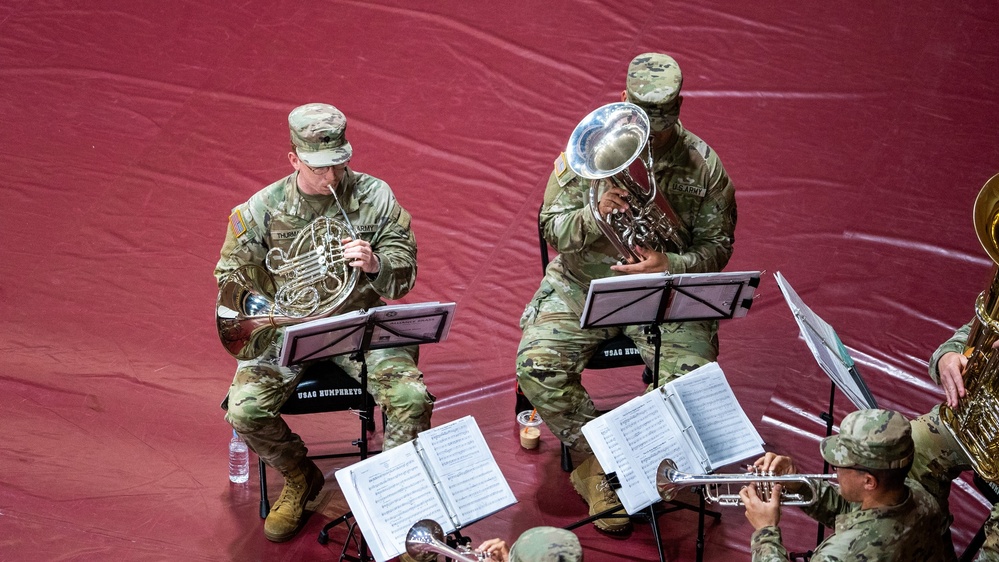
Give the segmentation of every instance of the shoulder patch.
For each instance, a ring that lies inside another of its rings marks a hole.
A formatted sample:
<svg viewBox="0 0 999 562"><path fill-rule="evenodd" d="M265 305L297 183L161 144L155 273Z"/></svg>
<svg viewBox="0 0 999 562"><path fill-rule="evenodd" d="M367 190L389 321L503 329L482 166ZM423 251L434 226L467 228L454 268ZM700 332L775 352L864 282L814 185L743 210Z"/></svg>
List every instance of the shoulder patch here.
<svg viewBox="0 0 999 562"><path fill-rule="evenodd" d="M240 209L235 209L229 217L230 228L234 236L238 238L247 232L246 224Z"/></svg>
<svg viewBox="0 0 999 562"><path fill-rule="evenodd" d="M404 209L400 208L400 212L398 217L396 221L404 230L409 230L411 225L411 215Z"/></svg>
<svg viewBox="0 0 999 562"><path fill-rule="evenodd" d="M554 161L554 170L556 178L558 181L560 186L564 186L571 180L576 177L576 175L567 164L566 156L563 151Z"/></svg>

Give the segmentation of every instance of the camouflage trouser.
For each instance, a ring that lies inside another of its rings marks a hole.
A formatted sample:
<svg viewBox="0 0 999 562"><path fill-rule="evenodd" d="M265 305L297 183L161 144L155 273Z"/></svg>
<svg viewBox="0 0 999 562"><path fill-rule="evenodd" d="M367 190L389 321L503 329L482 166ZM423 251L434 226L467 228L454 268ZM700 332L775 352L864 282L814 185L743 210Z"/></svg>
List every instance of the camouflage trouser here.
<svg viewBox="0 0 999 562"><path fill-rule="evenodd" d="M523 333L519 347L516 368L518 383L524 394L537 409L543 420L558 438L574 450L586 453L592 452L581 432L581 426L599 415L590 396L582 385L581 373L599 344L622 332L633 340L646 364L653 365L655 350L641 326L583 329L579 327L580 318L547 284L543 284L525 310L520 323ZM712 321L661 324L662 339L660 351L659 385L715 360L718 354L717 322Z"/></svg>
<svg viewBox="0 0 999 562"><path fill-rule="evenodd" d="M911 424L915 450L914 461L909 476L918 481L936 498L943 512L952 520L949 510L949 497L951 482L967 470L974 470L971 462L953 436L940 419L938 404L928 413L913 420ZM986 540L976 560L992 562L999 561L999 503L992 508L986 526Z"/></svg>
<svg viewBox="0 0 999 562"><path fill-rule="evenodd" d="M287 367L279 366L280 337L257 359L240 361L230 389L226 419L245 440L250 448L268 465L282 471L295 466L306 456L307 450L300 437L292 432L279 413L280 408L290 397L308 363ZM419 346L411 346L370 351L366 355L368 374L368 390L386 417L383 446L385 450L415 438L418 432L429 429L434 397L423 384L423 374L416 368ZM330 359L356 380L360 380L361 364L345 355Z"/></svg>

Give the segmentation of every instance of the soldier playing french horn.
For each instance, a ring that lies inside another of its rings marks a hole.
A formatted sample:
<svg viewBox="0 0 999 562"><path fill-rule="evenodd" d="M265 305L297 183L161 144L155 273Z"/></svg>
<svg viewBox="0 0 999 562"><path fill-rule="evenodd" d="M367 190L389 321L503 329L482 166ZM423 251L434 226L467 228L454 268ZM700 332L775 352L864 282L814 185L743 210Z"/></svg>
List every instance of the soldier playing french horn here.
<svg viewBox="0 0 999 562"><path fill-rule="evenodd" d="M581 382L581 372L599 344L617 335L619 328L580 329L580 320L590 280L616 275L657 272L718 272L727 264L733 249L736 215L735 190L715 151L679 123L682 75L676 61L666 54L648 53L634 57L629 66L621 103L608 110L631 131L644 130L644 137L632 139L640 150L647 174L660 197L645 205L639 194L614 185L593 186L587 177L580 177L565 153L557 159L546 189L539 221L546 239L560 254L549 265L540 287L525 309L520 322L523 331L516 367L519 386L551 430L569 447L588 456L570 476L575 488L588 503L591 515L620 504L581 433L581 427L599 414ZM663 324L659 382L664 382L715 360L718 352L716 321ZM628 326L622 331L633 339L646 365L654 365L654 348L639 326ZM619 517L596 519L596 528L610 532L625 532L630 522L622 511ZM661 223L662 214L675 221L660 237L644 237L650 222ZM614 224L624 226L615 236L607 234ZM665 200L669 209L651 209ZM603 160L602 155L590 155L592 160ZM649 214L655 215L655 221L645 221ZM587 138L593 138L593 131L585 130ZM619 131L608 132L608 140ZM576 130L587 129L583 122Z"/></svg>
<svg viewBox="0 0 999 562"><path fill-rule="evenodd" d="M346 116L330 104L312 103L295 108L288 116L292 147L287 156L294 172L261 190L231 212L227 234L214 275L223 289L235 274L252 277L264 267L273 278L276 291L275 308L286 315L303 317L341 313L378 306L385 299L398 299L409 292L416 279L416 240L410 228L411 218L384 181L349 168L352 148L346 137ZM279 409L289 397L308 363L287 367L278 364L283 329L279 328L274 339L255 348L228 349L240 360L229 391L227 420L264 462L284 475L284 489L265 520L264 535L276 543L292 538L301 527L305 503L316 497L324 484L324 475L306 455L306 446L279 416ZM368 389L387 418L383 449L403 443L429 428L434 397L428 392L417 364L418 346L369 351L365 356L368 373ZM330 358L355 379L360 377L360 364L346 356Z"/></svg>

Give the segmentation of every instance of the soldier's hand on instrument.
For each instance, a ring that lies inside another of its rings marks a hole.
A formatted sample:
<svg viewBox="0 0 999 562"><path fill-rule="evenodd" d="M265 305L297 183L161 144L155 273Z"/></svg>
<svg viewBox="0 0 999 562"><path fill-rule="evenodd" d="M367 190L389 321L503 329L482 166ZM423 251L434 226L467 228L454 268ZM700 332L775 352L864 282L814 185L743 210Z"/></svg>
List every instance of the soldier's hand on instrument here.
<svg viewBox="0 0 999 562"><path fill-rule="evenodd" d="M769 501L763 501L757 492L755 483L751 483L740 490L740 498L746 510L745 515L747 519L756 530L769 526L778 526L781 516L780 495L782 486L775 483Z"/></svg>
<svg viewBox="0 0 999 562"><path fill-rule="evenodd" d="M502 562L508 562L509 556L509 549L505 541L496 538L485 541L475 549L476 551L488 553L492 559Z"/></svg>
<svg viewBox="0 0 999 562"><path fill-rule="evenodd" d="M764 472L768 472L779 476L797 473L792 457L780 455L771 452L767 452L764 456L754 462L754 467Z"/></svg>
<svg viewBox="0 0 999 562"><path fill-rule="evenodd" d="M598 212L604 217L616 213L626 211L629 207L628 199L629 194L626 190L615 187L611 187L602 195L598 203Z"/></svg>
<svg viewBox="0 0 999 562"><path fill-rule="evenodd" d="M362 239L352 240L347 238L342 240L344 259L348 261L348 265L359 268L366 273L375 274L380 270L380 263L379 259L368 242Z"/></svg>
<svg viewBox="0 0 999 562"><path fill-rule="evenodd" d="M940 381L946 396L947 405L952 408L957 408L961 398L966 397L966 392L963 382L963 374L968 362L968 358L961 353L953 352L947 352L941 356L937 364Z"/></svg>
<svg viewBox="0 0 999 562"><path fill-rule="evenodd" d="M611 270L627 274L646 273L662 273L668 269L669 265L669 260L666 254L653 250L638 246L633 249L642 258L637 262L633 264L618 264L610 267Z"/></svg>

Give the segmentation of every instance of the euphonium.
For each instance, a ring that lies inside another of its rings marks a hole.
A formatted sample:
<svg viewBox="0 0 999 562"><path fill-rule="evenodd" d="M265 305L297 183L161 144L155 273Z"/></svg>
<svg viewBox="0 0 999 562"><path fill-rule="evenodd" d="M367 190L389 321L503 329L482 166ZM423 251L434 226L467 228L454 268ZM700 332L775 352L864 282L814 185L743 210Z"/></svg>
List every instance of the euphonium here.
<svg viewBox="0 0 999 562"><path fill-rule="evenodd" d="M686 230L679 218L659 189L653 171L649 118L645 112L635 104L620 102L606 105L594 110L577 125L570 137L565 153L567 166L579 176L590 180L589 203L598 225L604 234L628 263L635 263L641 259L636 250L638 246L664 251L670 242L674 251L682 251L686 245L682 236ZM598 204L601 197L612 187L622 188L629 193L629 210L604 217L600 214Z"/></svg>
<svg viewBox="0 0 999 562"><path fill-rule="evenodd" d="M356 284L360 270L350 266L343 254L342 239L356 239L357 235L341 207L342 218L319 217L308 225L298 234L287 251L273 247L266 255L267 270L257 265L245 265L232 272L220 284L217 306L217 330L224 347L236 358L244 360L259 356L274 339L278 328L329 316L338 310L350 295Z"/></svg>
<svg viewBox="0 0 999 562"><path fill-rule="evenodd" d="M407 533L405 544L407 553L419 562L430 560L437 554L443 554L448 558L461 562L480 562L491 558L488 553L476 551L460 545L457 550L444 543L444 535L442 527L435 521L431 519L423 519L414 524Z"/></svg>
<svg viewBox="0 0 999 562"><path fill-rule="evenodd" d="M660 497L667 501L671 500L680 488L691 486L703 486L705 500L725 506L741 505L739 491L742 487L751 483L757 484L757 491L765 501L769 500L775 484L782 484L780 500L781 505L790 506L806 506L815 503L818 498L818 481L834 479L836 475L820 474L796 474L780 476L756 472L742 475L738 474L694 475L678 471L675 463L670 458L660 462L657 472L656 483ZM788 489L787 485L792 483L801 484L800 490Z"/></svg>
<svg viewBox="0 0 999 562"><path fill-rule="evenodd" d="M987 181L979 193L974 206L974 222L977 235L982 246L997 265L993 272L993 279L987 291L980 294L976 302L976 316L967 340L965 354L969 360L962 376L967 395L961 401L958 409L953 409L944 404L940 408L941 419L954 435L971 461L976 472L983 478L990 481L999 481L999 425L999 351L993 347L999 337L999 173Z"/></svg>

